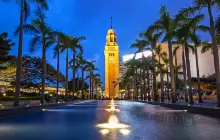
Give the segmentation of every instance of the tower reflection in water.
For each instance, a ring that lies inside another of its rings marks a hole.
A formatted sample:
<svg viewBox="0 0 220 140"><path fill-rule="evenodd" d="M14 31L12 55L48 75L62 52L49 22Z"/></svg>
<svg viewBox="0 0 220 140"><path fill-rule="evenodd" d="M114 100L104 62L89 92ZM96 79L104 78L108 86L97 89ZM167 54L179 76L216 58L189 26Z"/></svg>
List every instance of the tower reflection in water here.
<svg viewBox="0 0 220 140"><path fill-rule="evenodd" d="M130 131L128 128L131 126L124 124L120 123L116 115L110 115L108 122L109 123L105 123L96 125L96 127L101 128L100 133L103 135L105 135L109 133L111 129L112 130L119 130L120 133L124 135L129 135ZM111 100L110 109L105 109L109 112L120 112L118 111L120 110L115 108L116 104L115 106L114 101L113 99Z"/></svg>

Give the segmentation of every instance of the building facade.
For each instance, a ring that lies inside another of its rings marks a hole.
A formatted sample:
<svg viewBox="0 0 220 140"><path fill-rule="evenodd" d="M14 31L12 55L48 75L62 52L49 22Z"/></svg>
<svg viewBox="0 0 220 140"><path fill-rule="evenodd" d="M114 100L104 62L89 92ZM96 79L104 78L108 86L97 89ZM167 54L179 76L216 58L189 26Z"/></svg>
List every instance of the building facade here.
<svg viewBox="0 0 220 140"><path fill-rule="evenodd" d="M108 31L106 38L106 43L104 52L105 58L105 96L111 98L115 98L120 97L119 88L119 47L117 44L117 40L115 32L111 27Z"/></svg>
<svg viewBox="0 0 220 140"><path fill-rule="evenodd" d="M197 48L198 56L198 64L200 72L200 77L208 77L214 74L215 72L214 65L214 61L212 53L212 51L210 50L204 53L201 53L202 46L201 46ZM189 53L190 65L191 73L191 77L197 77L196 65L196 61L194 51L193 53L191 49ZM126 73L127 69L125 65L124 64L128 61L132 59L133 59L134 54L129 54L124 56L123 55L123 60L124 61L120 62L120 67L122 67L122 71L120 68L120 73L121 77ZM180 47L176 52L176 56L177 64L178 66L182 66L182 48ZM166 52L169 56L168 49L168 44L162 43L161 44L161 52ZM183 79L183 78L182 71L183 73L182 67L179 71L178 78ZM144 52L146 58L146 56L151 56L149 51ZM137 59L143 58L142 57L142 55L138 54L136 58ZM173 63L175 66L175 56L173 56ZM173 51L177 46L178 45L173 45ZM160 79L160 78L158 75L157 78L158 82ZM158 58L156 55L156 59L158 60ZM220 56L220 51L219 54ZM163 64L163 61L162 62Z"/></svg>

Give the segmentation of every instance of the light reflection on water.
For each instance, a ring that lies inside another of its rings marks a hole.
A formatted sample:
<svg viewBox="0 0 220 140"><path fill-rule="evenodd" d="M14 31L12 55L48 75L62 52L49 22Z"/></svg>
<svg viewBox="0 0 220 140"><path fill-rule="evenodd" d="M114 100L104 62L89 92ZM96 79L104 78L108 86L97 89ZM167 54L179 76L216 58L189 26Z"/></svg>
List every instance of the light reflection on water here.
<svg viewBox="0 0 220 140"><path fill-rule="evenodd" d="M119 122L118 117L115 115L110 115L108 122L109 123L104 123L96 125L96 127L101 128L100 132L103 136L109 134L111 129L111 131L118 130L119 130L120 133L124 135L129 135L130 131L131 130L126 129L130 127L130 126ZM112 98L110 105L111 106L110 109L106 109L107 111L112 113L113 112L119 112L119 109L116 109L115 106L116 106L113 99Z"/></svg>

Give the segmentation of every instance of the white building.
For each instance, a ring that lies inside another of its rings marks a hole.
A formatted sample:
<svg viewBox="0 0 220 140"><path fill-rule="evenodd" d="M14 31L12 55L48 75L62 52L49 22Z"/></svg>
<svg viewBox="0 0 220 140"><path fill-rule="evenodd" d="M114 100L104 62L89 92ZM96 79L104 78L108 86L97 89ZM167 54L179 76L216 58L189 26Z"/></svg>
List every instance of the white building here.
<svg viewBox="0 0 220 140"><path fill-rule="evenodd" d="M198 56L198 60L200 73L200 77L206 77L214 74L215 72L214 66L214 62L212 52L211 50L205 53L201 53L202 46L197 48ZM196 64L195 54L190 50L190 55L189 53L190 61L191 73L191 77L197 77ZM130 54L128 55L123 56L123 60L120 64L120 78L126 73L127 69L124 65L126 62L134 58L134 54ZM177 52L177 63L178 65L182 65L182 48L180 48ZM163 43L161 46L162 51L166 51L168 55L168 45ZM144 51L144 56L147 57L147 56L151 56L151 51L146 51L145 53ZM138 53L135 59L139 59L142 58L142 53ZM182 78L182 76L179 76L179 78ZM182 69L179 71L182 72ZM173 61L175 61L174 58ZM175 63L176 62L172 63L175 64ZM220 52L219 55L220 57ZM159 80L158 77L157 79Z"/></svg>

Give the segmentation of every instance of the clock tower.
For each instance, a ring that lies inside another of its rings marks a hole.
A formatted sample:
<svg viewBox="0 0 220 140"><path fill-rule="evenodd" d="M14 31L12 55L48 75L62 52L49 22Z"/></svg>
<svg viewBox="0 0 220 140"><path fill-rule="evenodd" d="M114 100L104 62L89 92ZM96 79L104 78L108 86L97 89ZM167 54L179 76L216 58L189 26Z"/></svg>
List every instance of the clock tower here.
<svg viewBox="0 0 220 140"><path fill-rule="evenodd" d="M106 97L113 98L120 97L119 88L119 48L117 44L117 40L115 32L112 28L112 24L111 27L108 31L106 38L106 43L104 52L105 58L105 93Z"/></svg>

